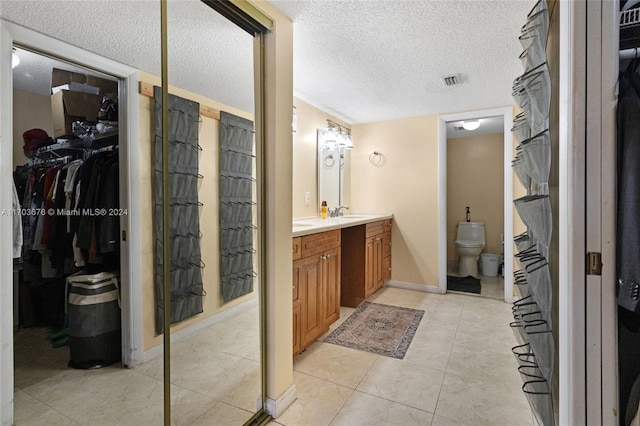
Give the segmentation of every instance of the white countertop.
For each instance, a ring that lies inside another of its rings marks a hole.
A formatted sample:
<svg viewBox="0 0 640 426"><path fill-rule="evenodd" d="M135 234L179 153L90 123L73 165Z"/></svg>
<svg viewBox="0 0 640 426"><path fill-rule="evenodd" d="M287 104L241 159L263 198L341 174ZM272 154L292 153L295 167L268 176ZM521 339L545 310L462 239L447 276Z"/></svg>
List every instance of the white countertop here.
<svg viewBox="0 0 640 426"><path fill-rule="evenodd" d="M317 217L293 219L292 228L292 236L296 237L349 227L393 218L393 214L350 214L338 217L328 217L324 219Z"/></svg>

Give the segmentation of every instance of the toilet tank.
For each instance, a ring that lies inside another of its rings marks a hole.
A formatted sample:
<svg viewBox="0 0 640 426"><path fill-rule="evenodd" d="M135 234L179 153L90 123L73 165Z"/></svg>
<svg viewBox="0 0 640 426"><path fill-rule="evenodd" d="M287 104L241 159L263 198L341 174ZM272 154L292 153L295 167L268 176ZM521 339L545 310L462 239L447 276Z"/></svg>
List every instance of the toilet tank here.
<svg viewBox="0 0 640 426"><path fill-rule="evenodd" d="M456 240L476 241L480 241L486 244L485 226L483 222L459 222L458 225Z"/></svg>

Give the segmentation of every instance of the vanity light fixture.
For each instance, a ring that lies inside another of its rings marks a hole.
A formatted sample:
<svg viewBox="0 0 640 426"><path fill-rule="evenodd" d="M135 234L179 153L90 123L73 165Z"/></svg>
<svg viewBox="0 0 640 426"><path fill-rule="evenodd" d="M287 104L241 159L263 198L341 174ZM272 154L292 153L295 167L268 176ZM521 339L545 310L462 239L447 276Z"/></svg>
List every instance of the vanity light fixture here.
<svg viewBox="0 0 640 426"><path fill-rule="evenodd" d="M351 149L354 147L351 136L351 130L331 120L327 119L327 132L331 133L335 135L336 144L340 147L347 149Z"/></svg>
<svg viewBox="0 0 640 426"><path fill-rule="evenodd" d="M469 121L465 121L462 123L462 127L466 130L470 131L475 130L479 128L480 124L479 120L467 120Z"/></svg>
<svg viewBox="0 0 640 426"><path fill-rule="evenodd" d="M330 131L326 129L318 129L318 138L320 150L327 150L332 151L336 149L337 145L336 137L335 133Z"/></svg>

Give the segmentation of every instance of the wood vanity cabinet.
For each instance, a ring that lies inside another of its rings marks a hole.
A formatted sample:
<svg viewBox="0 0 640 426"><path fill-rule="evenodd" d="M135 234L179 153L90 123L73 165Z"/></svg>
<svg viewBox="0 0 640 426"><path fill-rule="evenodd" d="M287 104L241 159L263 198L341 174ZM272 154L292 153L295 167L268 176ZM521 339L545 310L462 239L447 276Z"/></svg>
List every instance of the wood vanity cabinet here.
<svg viewBox="0 0 640 426"><path fill-rule="evenodd" d="M342 243L343 263L341 281L341 306L357 307L366 299L382 287L391 277L391 219L342 229Z"/></svg>
<svg viewBox="0 0 640 426"><path fill-rule="evenodd" d="M331 324L339 319L340 311L341 248L341 235L340 230L326 232L295 238L293 244L295 258L296 254L296 244L298 239L300 257L293 262L293 351L294 355L307 347L328 330Z"/></svg>

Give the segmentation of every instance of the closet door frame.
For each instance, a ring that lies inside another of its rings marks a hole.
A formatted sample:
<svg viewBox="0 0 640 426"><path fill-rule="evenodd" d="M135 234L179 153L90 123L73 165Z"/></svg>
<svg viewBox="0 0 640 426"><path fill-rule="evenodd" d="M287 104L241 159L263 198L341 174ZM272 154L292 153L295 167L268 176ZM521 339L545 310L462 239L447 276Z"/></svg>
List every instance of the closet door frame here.
<svg viewBox="0 0 640 426"><path fill-rule="evenodd" d="M12 181L13 125L13 87L11 61L12 48L14 44L109 74L119 79L119 97L121 105L125 106L126 115L121 113L119 124L120 132L120 207L129 213L121 218L121 229L126 235L126 241L121 239L121 277L123 284L121 289L122 309L122 348L123 364L130 367L143 363L142 312L141 277L141 218L139 176L138 167L140 155L135 144L139 134L138 123L139 106L138 83L138 70L44 35L33 30L0 19L0 56L7 59L0 61L0 182L5 182L0 187L0 212L12 210L12 188L8 183ZM0 278L0 424L13 424L14 367L13 362L13 289L11 276L13 267L12 252L12 220L10 216L0 214L0 270L3 274Z"/></svg>
<svg viewBox="0 0 640 426"><path fill-rule="evenodd" d="M586 425L619 424L618 393L616 275L615 246L616 190L616 131L617 83L619 63L619 3L603 0L597 2L586 2L586 119L584 124L586 152L585 159L585 252L583 263L587 258L586 253L595 252L601 254L602 270L600 274L586 274L585 284L586 370Z"/></svg>
<svg viewBox="0 0 640 426"><path fill-rule="evenodd" d="M586 2L561 2L560 61L560 155L560 257L567 260L560 262L559 307L559 424L607 425L618 424L617 311L615 296L615 163L616 153L615 135L617 94L619 2L601 0ZM587 256L589 252L601 253L602 270L600 275L587 273Z"/></svg>

